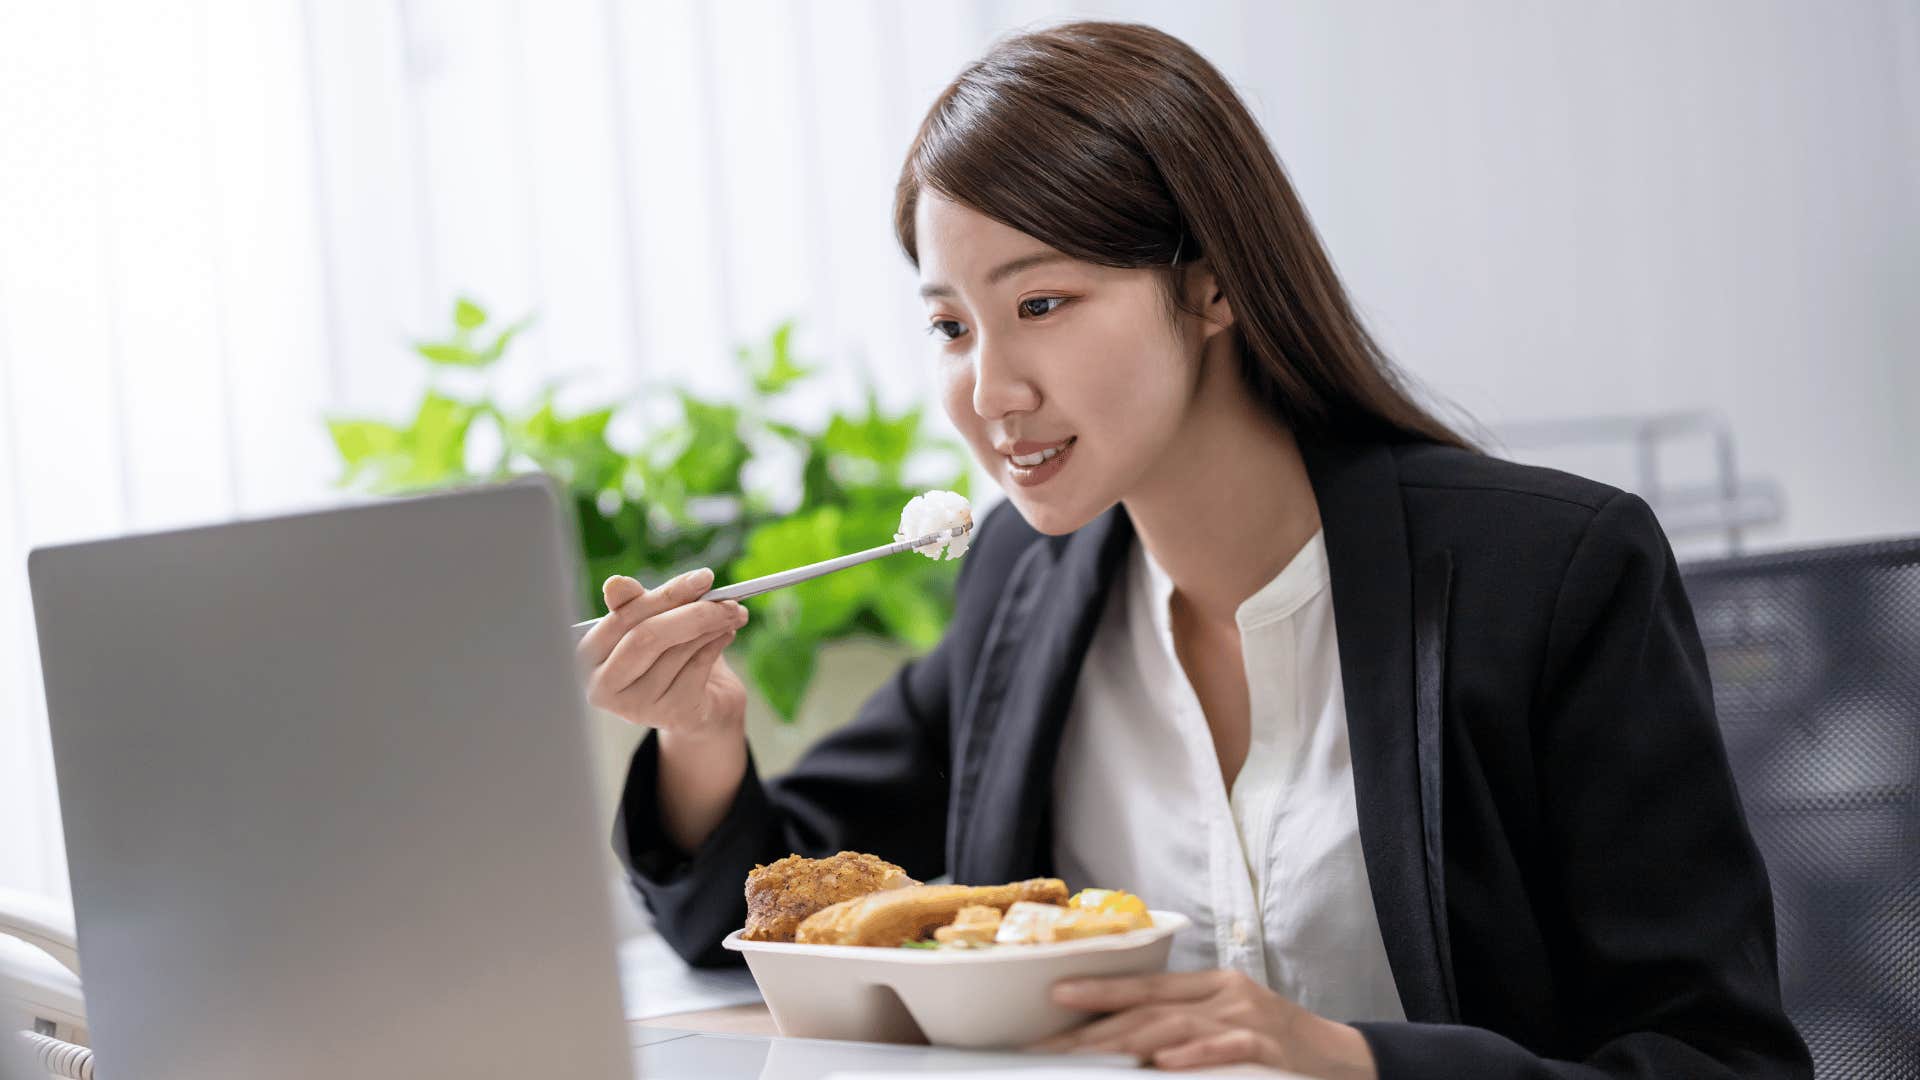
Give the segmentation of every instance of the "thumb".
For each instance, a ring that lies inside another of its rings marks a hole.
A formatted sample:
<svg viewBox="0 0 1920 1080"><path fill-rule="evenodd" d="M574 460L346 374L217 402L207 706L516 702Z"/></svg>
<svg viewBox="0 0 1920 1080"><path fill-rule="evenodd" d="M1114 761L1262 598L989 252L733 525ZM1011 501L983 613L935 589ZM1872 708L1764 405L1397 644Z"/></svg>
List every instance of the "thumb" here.
<svg viewBox="0 0 1920 1080"><path fill-rule="evenodd" d="M634 578L620 575L610 576L604 583L602 591L603 599L610 612L646 594L645 588Z"/></svg>

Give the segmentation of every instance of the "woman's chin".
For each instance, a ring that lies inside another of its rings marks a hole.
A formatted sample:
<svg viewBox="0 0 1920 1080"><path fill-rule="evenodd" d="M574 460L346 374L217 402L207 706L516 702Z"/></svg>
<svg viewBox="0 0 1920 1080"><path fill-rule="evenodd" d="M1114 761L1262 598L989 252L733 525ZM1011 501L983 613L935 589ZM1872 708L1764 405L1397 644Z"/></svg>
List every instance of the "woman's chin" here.
<svg viewBox="0 0 1920 1080"><path fill-rule="evenodd" d="M1059 536L1074 532L1098 517L1105 507L1089 507L1076 504L1064 505L1025 494L1018 487L1009 487L1008 497L1029 526L1044 535Z"/></svg>

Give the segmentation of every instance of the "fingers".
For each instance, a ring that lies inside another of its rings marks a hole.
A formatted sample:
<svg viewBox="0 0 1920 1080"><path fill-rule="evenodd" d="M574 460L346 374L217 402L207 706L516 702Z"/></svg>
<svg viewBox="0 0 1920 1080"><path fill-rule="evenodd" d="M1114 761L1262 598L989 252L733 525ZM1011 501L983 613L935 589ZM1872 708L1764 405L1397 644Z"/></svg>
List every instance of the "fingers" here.
<svg viewBox="0 0 1920 1080"><path fill-rule="evenodd" d="M748 618L745 609L734 601L685 604L651 617L627 629L605 660L599 664L589 679L589 701L597 696L609 698L620 694L644 675L672 648L744 626ZM633 603L644 604L650 598L641 598Z"/></svg>
<svg viewBox="0 0 1920 1080"><path fill-rule="evenodd" d="M608 608L608 615L598 619L576 643L575 656L584 673L603 662L630 623L617 615L620 609L646 592L639 582L629 577L615 575L607 579L602 588L603 599Z"/></svg>
<svg viewBox="0 0 1920 1080"><path fill-rule="evenodd" d="M703 567L680 575L659 588L647 592L621 608L623 616L629 616L634 623L640 622L680 605L686 604L701 597L712 588L714 577L712 569Z"/></svg>
<svg viewBox="0 0 1920 1080"><path fill-rule="evenodd" d="M622 575L615 575L608 578L603 584L602 593L605 604L609 611L615 611L630 601L644 595L647 590L634 578Z"/></svg>
<svg viewBox="0 0 1920 1080"><path fill-rule="evenodd" d="M1210 1067L1247 1062L1274 1063L1278 1058L1278 1047L1269 1039L1246 1028L1231 1028L1159 1050L1151 1055L1151 1064L1158 1068L1179 1069Z"/></svg>
<svg viewBox="0 0 1920 1080"><path fill-rule="evenodd" d="M723 642L731 641L736 631L729 626L678 644L668 649L632 683L617 692L618 696L642 705L649 705L664 698L676 680L702 651L706 651L717 641Z"/></svg>
<svg viewBox="0 0 1920 1080"><path fill-rule="evenodd" d="M708 680L716 663L735 639L738 631L731 631L702 646L690 657L662 697L662 701L691 702L700 700L706 693Z"/></svg>
<svg viewBox="0 0 1920 1080"><path fill-rule="evenodd" d="M576 647L576 654L588 668L603 664L622 640L626 631L653 616L696 599L711 589L714 574L707 568L700 568L681 575L654 589L648 591L632 578L614 575L603 584L603 595L610 612L584 636Z"/></svg>
<svg viewBox="0 0 1920 1080"><path fill-rule="evenodd" d="M1053 1000L1060 1005L1092 1012L1113 1012L1153 1003L1197 1001L1225 989L1231 976L1228 971L1207 971L1164 973L1152 975L1064 980L1055 984L1052 993Z"/></svg>
<svg viewBox="0 0 1920 1080"><path fill-rule="evenodd" d="M1140 1055L1163 1046L1196 1038L1201 1032L1193 1026L1197 1019L1191 1009L1179 1006L1156 1005L1130 1009L1095 1020L1071 1031L1034 1045L1031 1049L1051 1053L1098 1051L1126 1052ZM1143 1043L1144 1049L1134 1049L1133 1044L1138 1037L1157 1030L1161 1031L1158 1042Z"/></svg>
<svg viewBox="0 0 1920 1080"><path fill-rule="evenodd" d="M1080 1048L1089 1052L1111 1052L1127 1054L1145 1062L1153 1059L1158 1052L1215 1036L1225 1030L1226 1026L1202 1016L1191 1008L1170 1010L1142 1023L1138 1022L1131 1028L1114 1031L1110 1036L1084 1045Z"/></svg>

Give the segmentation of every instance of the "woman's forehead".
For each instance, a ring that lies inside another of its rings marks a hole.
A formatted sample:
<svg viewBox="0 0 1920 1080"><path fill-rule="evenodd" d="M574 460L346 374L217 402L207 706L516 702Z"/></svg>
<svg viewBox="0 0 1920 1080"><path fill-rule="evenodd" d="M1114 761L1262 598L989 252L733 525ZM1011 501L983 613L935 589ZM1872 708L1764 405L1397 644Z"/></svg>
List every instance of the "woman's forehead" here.
<svg viewBox="0 0 1920 1080"><path fill-rule="evenodd" d="M995 287L1021 272L1041 266L1087 269L1092 265L1072 257L1015 228L990 217L969 206L936 193L924 192L916 207L916 243L923 296L945 295L956 288Z"/></svg>
<svg viewBox="0 0 1920 1080"><path fill-rule="evenodd" d="M916 239L922 263L932 256L953 265L980 258L1002 258L1050 249L1036 238L995 219L970 206L933 191L924 191L916 206Z"/></svg>

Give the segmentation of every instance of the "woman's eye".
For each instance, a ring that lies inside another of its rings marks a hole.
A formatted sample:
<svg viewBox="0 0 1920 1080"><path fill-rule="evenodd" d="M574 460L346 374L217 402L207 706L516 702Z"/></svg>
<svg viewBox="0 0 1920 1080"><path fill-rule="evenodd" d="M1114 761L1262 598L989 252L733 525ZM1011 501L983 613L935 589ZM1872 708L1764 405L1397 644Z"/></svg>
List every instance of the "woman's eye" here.
<svg viewBox="0 0 1920 1080"><path fill-rule="evenodd" d="M1034 297L1021 301L1019 307L1021 315L1028 318L1041 318L1055 310L1066 302L1066 297Z"/></svg>
<svg viewBox="0 0 1920 1080"><path fill-rule="evenodd" d="M928 332L947 341L952 341L966 332L966 327L958 321L949 319L936 319L931 322L928 328Z"/></svg>

